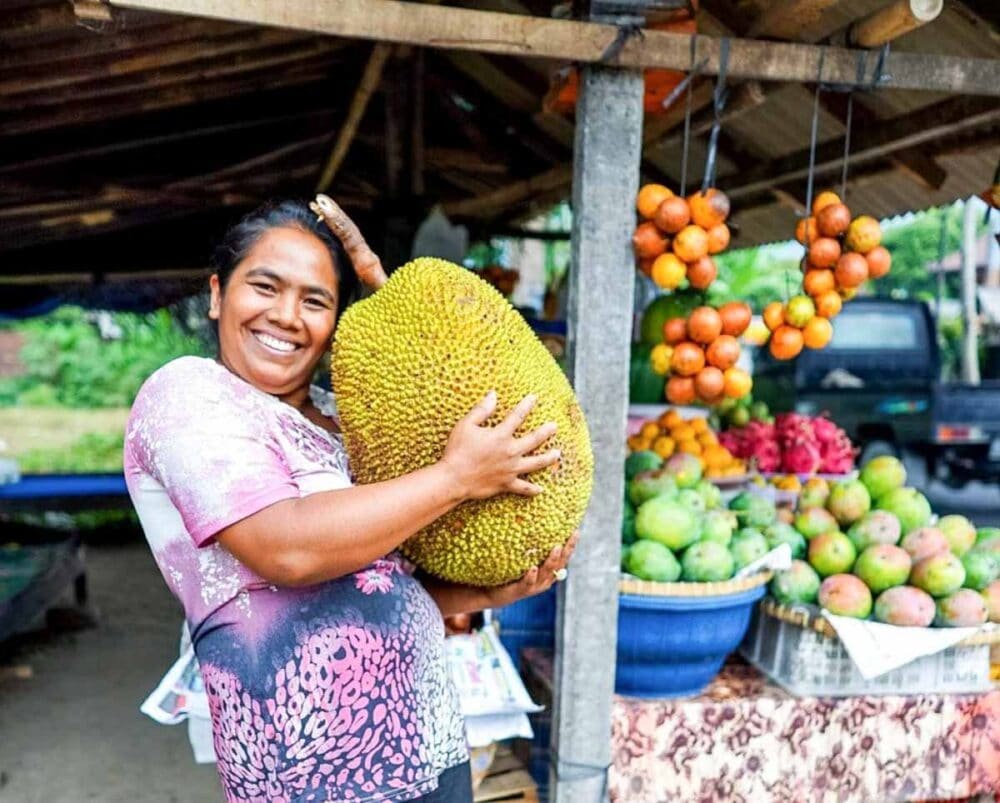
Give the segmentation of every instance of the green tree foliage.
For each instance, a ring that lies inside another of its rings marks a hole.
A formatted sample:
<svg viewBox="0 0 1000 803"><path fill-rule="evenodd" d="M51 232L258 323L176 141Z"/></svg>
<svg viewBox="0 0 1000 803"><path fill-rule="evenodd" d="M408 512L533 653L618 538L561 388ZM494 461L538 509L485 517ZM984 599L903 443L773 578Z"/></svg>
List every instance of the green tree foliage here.
<svg viewBox="0 0 1000 803"><path fill-rule="evenodd" d="M785 300L800 291L802 276L796 258L788 256L788 247L766 247L741 249L721 254L715 258L718 268L718 277L708 290L709 302L716 305L734 300L739 300L748 302L755 312L761 312L766 304L774 300Z"/></svg>
<svg viewBox="0 0 1000 803"><path fill-rule="evenodd" d="M892 268L890 273L881 279L869 289L877 295L928 300L936 297L936 275L927 270L927 264L937 262L942 251L942 225L944 229L943 255L947 255L960 248L962 233L962 203L947 207L931 209L913 216L912 220L885 229L882 243L892 254Z"/></svg>
<svg viewBox="0 0 1000 803"><path fill-rule="evenodd" d="M24 334L25 343L19 356L26 369L25 375L0 380L0 405L59 406L85 408L122 407L130 405L143 382L155 370L170 360L183 355L206 355L210 349L202 338L185 330L166 308L144 315L125 313L113 313L112 320L122 332L116 339L104 339L86 311L78 307L64 306L46 316L8 325Z"/></svg>

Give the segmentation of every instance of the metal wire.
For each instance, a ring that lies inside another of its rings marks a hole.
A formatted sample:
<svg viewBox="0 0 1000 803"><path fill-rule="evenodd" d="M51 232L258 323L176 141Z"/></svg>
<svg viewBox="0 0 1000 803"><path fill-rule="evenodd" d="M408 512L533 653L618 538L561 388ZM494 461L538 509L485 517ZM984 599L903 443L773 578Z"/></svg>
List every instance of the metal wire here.
<svg viewBox="0 0 1000 803"><path fill-rule="evenodd" d="M713 96L713 106L714 122L711 130L701 191L705 193L709 187L714 186L717 163L718 145L718 139L721 126L721 114L728 98L728 91L726 87L726 78L730 48L730 38L723 37L720 42L719 69Z"/></svg>
<svg viewBox="0 0 1000 803"><path fill-rule="evenodd" d="M686 102L684 122L681 168L680 189L681 198L686 196L687 173L688 166L693 86L693 81L697 73L697 66L695 62L697 46L697 34L692 34L690 40L690 64L689 81Z"/></svg>
<svg viewBox="0 0 1000 803"><path fill-rule="evenodd" d="M814 95L813 115L811 129L810 152L807 185L806 208L806 217L811 213L814 185L814 175L817 139L819 111L819 100L822 89L822 74L825 56L825 49L821 49L818 63L817 84Z"/></svg>

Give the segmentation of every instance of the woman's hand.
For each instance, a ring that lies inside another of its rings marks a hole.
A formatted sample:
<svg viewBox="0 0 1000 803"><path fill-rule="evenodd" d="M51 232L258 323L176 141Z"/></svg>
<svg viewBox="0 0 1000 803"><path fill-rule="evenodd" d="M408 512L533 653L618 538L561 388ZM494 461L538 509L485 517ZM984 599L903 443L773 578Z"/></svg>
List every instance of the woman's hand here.
<svg viewBox="0 0 1000 803"><path fill-rule="evenodd" d="M340 241L346 252L361 283L371 290L376 290L388 280L378 256L371 250L357 226L343 210L326 194L318 194L310 207Z"/></svg>
<svg viewBox="0 0 1000 803"><path fill-rule="evenodd" d="M452 430L443 455L438 465L448 471L459 495L464 499L484 499L504 492L532 497L542 492L541 487L521 477L555 464L562 454L555 448L539 454L531 454L556 433L556 424L549 422L519 438L514 434L523 423L536 402L536 396L526 396L497 427L484 426L496 408L497 400L495 392L491 391Z"/></svg>
<svg viewBox="0 0 1000 803"><path fill-rule="evenodd" d="M564 579L566 567L572 556L579 539L579 531L575 531L562 547L556 547L542 565L531 569L521 578L508 584L489 590L490 607L503 607L522 599L542 593L547 590L558 580Z"/></svg>

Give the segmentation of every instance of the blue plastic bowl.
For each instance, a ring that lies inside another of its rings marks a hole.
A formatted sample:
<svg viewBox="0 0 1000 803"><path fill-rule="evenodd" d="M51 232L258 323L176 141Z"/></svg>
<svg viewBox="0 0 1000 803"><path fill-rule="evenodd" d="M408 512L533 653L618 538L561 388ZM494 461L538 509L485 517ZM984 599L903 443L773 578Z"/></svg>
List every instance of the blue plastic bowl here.
<svg viewBox="0 0 1000 803"><path fill-rule="evenodd" d="M735 650L747 631L753 606L766 592L764 584L732 594L702 597L668 597L620 594L619 605L616 682L615 691L620 695L647 698L677 697L698 694L718 674L728 654Z"/></svg>

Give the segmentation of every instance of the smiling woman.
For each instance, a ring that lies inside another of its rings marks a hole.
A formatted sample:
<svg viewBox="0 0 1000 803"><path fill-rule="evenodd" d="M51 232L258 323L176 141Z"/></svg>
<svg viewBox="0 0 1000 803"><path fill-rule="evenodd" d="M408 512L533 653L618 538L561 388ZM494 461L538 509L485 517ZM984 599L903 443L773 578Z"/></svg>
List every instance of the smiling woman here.
<svg viewBox="0 0 1000 803"><path fill-rule="evenodd" d="M562 575L576 543L575 535L518 581L491 590L454 585L417 575L395 550L403 541L465 501L509 493L534 496L540 489L526 476L553 465L559 454L542 446L556 431L552 423L516 437L535 400L526 398L498 426L485 426L497 404L492 392L456 425L438 462L388 481L355 486L328 399L309 383L330 342L340 311L353 295L359 275L372 290L386 281L380 262L342 211L329 198L319 198L314 217L304 204L287 203L254 212L229 233L216 251L209 316L218 323L219 359L179 358L155 372L139 391L127 426L124 459L129 491L163 578L182 603L208 694L219 771L228 801L472 801L463 725L454 687L444 660L442 616L500 606L545 590Z"/></svg>

